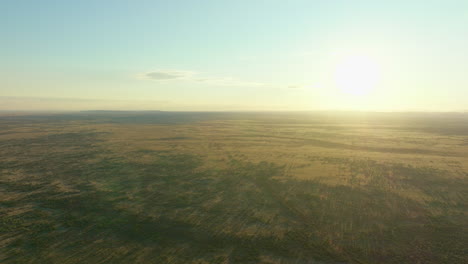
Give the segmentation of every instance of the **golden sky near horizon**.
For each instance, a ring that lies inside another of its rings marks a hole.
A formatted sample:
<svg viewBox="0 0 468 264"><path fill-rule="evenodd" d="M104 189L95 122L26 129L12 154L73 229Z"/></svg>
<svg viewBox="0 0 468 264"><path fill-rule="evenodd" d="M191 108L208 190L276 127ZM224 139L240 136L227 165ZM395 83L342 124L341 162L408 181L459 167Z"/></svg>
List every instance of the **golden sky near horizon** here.
<svg viewBox="0 0 468 264"><path fill-rule="evenodd" d="M468 65L468 2L459 0L439 1L345 1L227 1L142 1L137 4L129 1L87 1L74 2L32 1L11 2L4 4L0 21L2 47L0 51L0 110L79 110L100 109L123 110L199 110L214 111L245 110L349 110L380 111L468 111L468 81L466 77Z"/></svg>

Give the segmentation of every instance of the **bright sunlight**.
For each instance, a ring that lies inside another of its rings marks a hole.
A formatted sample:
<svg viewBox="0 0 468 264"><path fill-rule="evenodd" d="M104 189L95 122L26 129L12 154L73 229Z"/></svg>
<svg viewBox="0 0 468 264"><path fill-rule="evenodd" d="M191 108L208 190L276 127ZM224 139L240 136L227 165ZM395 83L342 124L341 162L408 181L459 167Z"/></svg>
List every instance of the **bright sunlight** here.
<svg viewBox="0 0 468 264"><path fill-rule="evenodd" d="M381 76L380 65L374 57L363 54L347 54L347 55L339 57L334 70L334 79L336 86L345 93L358 96L363 96L369 94L378 84Z"/></svg>

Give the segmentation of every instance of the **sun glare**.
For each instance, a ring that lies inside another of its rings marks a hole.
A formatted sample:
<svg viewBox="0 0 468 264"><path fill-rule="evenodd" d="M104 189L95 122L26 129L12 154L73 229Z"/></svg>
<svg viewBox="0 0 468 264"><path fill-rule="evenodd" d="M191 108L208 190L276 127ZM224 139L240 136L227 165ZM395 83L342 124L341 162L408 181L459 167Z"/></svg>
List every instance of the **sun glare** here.
<svg viewBox="0 0 468 264"><path fill-rule="evenodd" d="M353 95L361 96L369 94L377 85L380 79L380 69L379 64L376 59L370 56L361 54L354 54L350 55L340 56L334 70L334 79L337 86L342 92Z"/></svg>

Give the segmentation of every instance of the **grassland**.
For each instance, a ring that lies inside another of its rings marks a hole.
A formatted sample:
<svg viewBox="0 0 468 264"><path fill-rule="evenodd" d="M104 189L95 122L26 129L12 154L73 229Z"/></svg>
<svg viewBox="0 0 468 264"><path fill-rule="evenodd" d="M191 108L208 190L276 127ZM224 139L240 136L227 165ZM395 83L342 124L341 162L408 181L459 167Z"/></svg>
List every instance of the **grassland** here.
<svg viewBox="0 0 468 264"><path fill-rule="evenodd" d="M468 263L468 115L453 113L180 113L154 112L98 112L60 114L3 114L0 118L0 263Z"/></svg>

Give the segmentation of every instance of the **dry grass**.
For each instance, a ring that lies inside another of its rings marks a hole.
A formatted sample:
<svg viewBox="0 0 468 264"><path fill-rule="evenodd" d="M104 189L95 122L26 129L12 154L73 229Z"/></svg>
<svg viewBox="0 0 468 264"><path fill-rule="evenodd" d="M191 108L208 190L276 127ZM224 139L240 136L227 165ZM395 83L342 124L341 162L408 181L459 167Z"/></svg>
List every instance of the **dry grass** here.
<svg viewBox="0 0 468 264"><path fill-rule="evenodd" d="M1 235L0 262L5 263L153 263L355 263L461 263L468 260L464 247L467 243L468 134L457 116L404 116L387 114L364 116L329 116L297 114L202 114L185 116L181 113L173 116L146 115L92 115L16 116L0 117L0 125L6 128L0 132L0 193Z"/></svg>

